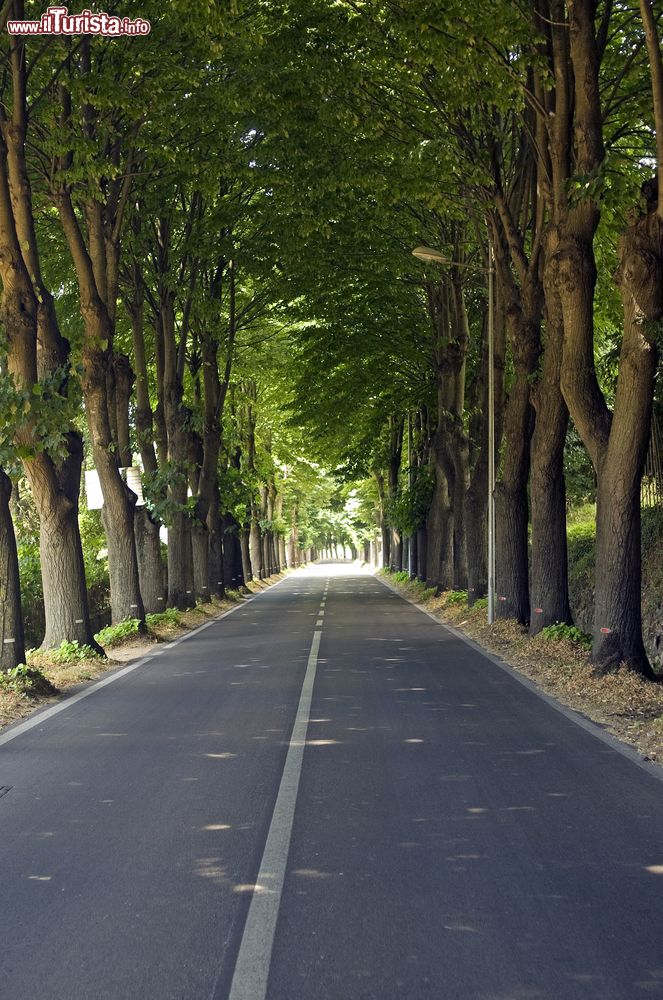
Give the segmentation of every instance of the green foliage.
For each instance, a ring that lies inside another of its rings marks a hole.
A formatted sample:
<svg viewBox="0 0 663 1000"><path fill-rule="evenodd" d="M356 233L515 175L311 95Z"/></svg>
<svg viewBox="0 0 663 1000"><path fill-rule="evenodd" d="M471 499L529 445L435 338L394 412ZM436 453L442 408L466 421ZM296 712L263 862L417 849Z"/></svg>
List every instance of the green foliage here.
<svg viewBox="0 0 663 1000"><path fill-rule="evenodd" d="M482 609L487 609L488 605L488 597L480 597L482 598L477 598L474 602L472 606L473 608Z"/></svg>
<svg viewBox="0 0 663 1000"><path fill-rule="evenodd" d="M129 618L122 621L104 628L95 635L95 640L104 648L119 644L129 637L136 635L140 632L141 624L140 620L133 618Z"/></svg>
<svg viewBox="0 0 663 1000"><path fill-rule="evenodd" d="M596 522L596 510L594 504L587 504L571 512L567 526L567 534L571 572L575 577L593 568L595 556Z"/></svg>
<svg viewBox="0 0 663 1000"><path fill-rule="evenodd" d="M408 571L397 571L392 573L391 574L392 578L398 582L405 583L409 582L410 578Z"/></svg>
<svg viewBox="0 0 663 1000"><path fill-rule="evenodd" d="M399 531L409 535L416 531L425 521L428 515L433 494L433 474L430 466L420 470L417 478L411 488L405 487L400 489L396 497L388 501L385 505L385 516L388 522Z"/></svg>
<svg viewBox="0 0 663 1000"><path fill-rule="evenodd" d="M421 595L421 599L425 601L433 598L437 596L437 588L435 587L423 588Z"/></svg>
<svg viewBox="0 0 663 1000"><path fill-rule="evenodd" d="M20 664L4 672L0 672L0 689L31 695L43 694L47 695L52 694L57 690L39 669Z"/></svg>
<svg viewBox="0 0 663 1000"><path fill-rule="evenodd" d="M594 471L587 452L574 426L570 424L567 434L564 456L564 472L567 502L572 509L594 501L596 494L596 484Z"/></svg>
<svg viewBox="0 0 663 1000"><path fill-rule="evenodd" d="M177 627L182 624L182 618L181 613L176 609L172 608L168 608L163 611L146 615L146 622L148 627L152 628L160 626Z"/></svg>
<svg viewBox="0 0 663 1000"><path fill-rule="evenodd" d="M81 645L77 640L69 641L64 640L59 647L49 651L48 656L56 663L62 665L90 659L100 659L99 654L87 644Z"/></svg>
<svg viewBox="0 0 663 1000"><path fill-rule="evenodd" d="M79 524L84 558L86 581L93 609L100 609L108 606L110 594L110 588L106 539L99 510L89 510L82 506L79 515Z"/></svg>
<svg viewBox="0 0 663 1000"><path fill-rule="evenodd" d="M144 473L142 477L144 493L148 508L155 518L167 525L171 524L174 514L184 512L190 517L194 517L196 498L190 496L184 504L178 503L169 495L169 488L187 486L187 472L173 462L166 461L161 463L156 472L150 474Z"/></svg>
<svg viewBox="0 0 663 1000"><path fill-rule="evenodd" d="M0 464L6 466L16 458L29 459L39 452L45 451L56 460L67 456L66 434L78 417L81 405L81 396L77 374L62 367L47 373L31 386L23 388L16 386L12 376L5 374L0 379ZM13 442L18 433L26 440L18 446Z"/></svg>
<svg viewBox="0 0 663 1000"><path fill-rule="evenodd" d="M21 585L22 604L27 609L41 602L43 598L42 593L41 568L38 533L35 535L34 526L23 522L18 522L16 526L17 544Z"/></svg>
<svg viewBox="0 0 663 1000"><path fill-rule="evenodd" d="M455 605L462 605L467 604L468 596L467 591L450 591L444 595L446 604L454 606Z"/></svg>
<svg viewBox="0 0 663 1000"><path fill-rule="evenodd" d="M571 626L564 623L556 623L556 624L548 626L541 630L541 635L545 640L552 641L568 640L578 645L583 649L589 651L592 646L592 636L585 632L575 626Z"/></svg>

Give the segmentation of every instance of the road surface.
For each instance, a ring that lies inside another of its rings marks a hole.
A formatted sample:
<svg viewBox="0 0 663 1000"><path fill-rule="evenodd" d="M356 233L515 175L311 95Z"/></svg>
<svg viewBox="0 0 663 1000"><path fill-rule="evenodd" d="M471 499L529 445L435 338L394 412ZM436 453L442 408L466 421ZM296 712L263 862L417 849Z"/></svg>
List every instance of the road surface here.
<svg viewBox="0 0 663 1000"><path fill-rule="evenodd" d="M370 576L347 565L323 564L292 576L230 614L108 682L0 734L0 1000L531 1000L629 1000L663 996L663 786L657 774L554 707L515 677Z"/></svg>

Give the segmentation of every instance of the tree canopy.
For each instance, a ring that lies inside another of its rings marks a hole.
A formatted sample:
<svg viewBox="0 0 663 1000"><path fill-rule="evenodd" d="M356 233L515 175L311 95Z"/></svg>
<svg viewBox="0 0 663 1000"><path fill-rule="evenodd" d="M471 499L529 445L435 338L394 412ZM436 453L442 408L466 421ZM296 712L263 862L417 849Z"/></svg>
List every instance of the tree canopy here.
<svg viewBox="0 0 663 1000"><path fill-rule="evenodd" d="M226 587L344 546L356 556L417 575L435 588L465 590L471 603L494 587L499 617L514 617L533 632L572 617L567 580L566 513L573 501L597 503L594 661L599 672L626 665L653 678L642 634L640 591L641 482L645 473L663 493L649 445L660 402L659 357L663 311L663 229L657 179L663 159L662 11L650 0L530 0L469 10L466 4L398 3L387 0L235 0L229 3L126 1L120 12L151 21L149 36L4 36L0 142L0 276L3 287L0 357L0 465L5 471L0 509L0 546L14 550L8 483L33 502L39 531L46 646L69 640L93 643L79 516L81 469L97 470L103 494L110 608L116 621L219 596ZM497 482L488 480L489 341L493 346ZM0 588L17 630L20 559L7 557L12 568ZM489 493L496 504L496 576L488 564L486 520ZM41 17L39 4L8 0L4 20ZM439 261L421 262L410 251L421 244L438 250ZM122 470L141 471L144 506ZM495 276L494 323L489 330L488 270ZM21 660L20 645L2 650L2 667Z"/></svg>

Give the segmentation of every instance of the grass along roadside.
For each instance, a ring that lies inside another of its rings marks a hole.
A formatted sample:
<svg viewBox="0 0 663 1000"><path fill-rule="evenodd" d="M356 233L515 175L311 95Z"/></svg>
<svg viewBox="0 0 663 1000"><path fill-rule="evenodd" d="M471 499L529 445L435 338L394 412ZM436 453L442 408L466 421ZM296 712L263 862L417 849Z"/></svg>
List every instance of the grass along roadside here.
<svg viewBox="0 0 663 1000"><path fill-rule="evenodd" d="M407 574L380 570L377 574L399 592L421 606L439 620L463 632L534 682L544 691L566 706L578 711L651 760L663 763L663 685L646 682L630 671L624 670L599 678L593 674L585 634L579 629L569 629L565 626L553 626L536 637L530 637L524 628L512 620L498 620L490 627L486 620L486 598L470 609L467 605L467 594L459 590L437 594L418 581L410 581Z"/></svg>
<svg viewBox="0 0 663 1000"><path fill-rule="evenodd" d="M106 659L95 654L91 648L74 642L68 642L53 650L30 650L27 654L27 663L0 675L0 728L27 716L46 703L55 701L75 685L97 679L107 671L145 656L159 643L170 642L236 606L252 594L260 593L282 579L285 574L281 573L264 580L252 581L244 592L228 591L224 600L216 599L183 612L170 608L159 614L147 616L147 631L138 632L138 620L131 619L103 629L95 637L107 653Z"/></svg>

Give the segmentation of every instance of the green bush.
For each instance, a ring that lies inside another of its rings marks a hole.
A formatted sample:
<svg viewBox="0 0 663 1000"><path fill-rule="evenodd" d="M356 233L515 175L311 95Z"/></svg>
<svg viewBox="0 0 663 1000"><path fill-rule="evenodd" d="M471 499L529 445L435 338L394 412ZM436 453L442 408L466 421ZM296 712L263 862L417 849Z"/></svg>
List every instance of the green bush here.
<svg viewBox="0 0 663 1000"><path fill-rule="evenodd" d="M488 597L480 597L482 598L477 598L474 602L472 606L473 608L482 609L487 609L488 605Z"/></svg>
<svg viewBox="0 0 663 1000"><path fill-rule="evenodd" d="M96 613L105 609L109 606L110 596L110 590L107 549L107 543L101 520L101 512L97 510L88 510L84 508L80 510L79 521L84 558L86 581L90 604L90 613Z"/></svg>
<svg viewBox="0 0 663 1000"><path fill-rule="evenodd" d="M445 600L448 605L461 605L467 603L468 597L467 591L452 591L445 594Z"/></svg>
<svg viewBox="0 0 663 1000"><path fill-rule="evenodd" d="M541 630L541 634L544 639L551 641L568 640L579 645L586 650L590 650L592 645L592 636L584 632L575 626L570 626L563 623L556 623Z"/></svg>
<svg viewBox="0 0 663 1000"><path fill-rule="evenodd" d="M133 618L129 618L117 623L106 627L99 631L95 636L96 641L103 647L109 647L118 644L128 637L138 634L140 630L140 620Z"/></svg>
<svg viewBox="0 0 663 1000"><path fill-rule="evenodd" d="M21 693L40 694L52 694L57 690L39 669L20 664L15 667L0 673L0 688Z"/></svg>
<svg viewBox="0 0 663 1000"><path fill-rule="evenodd" d="M66 664L89 659L96 659L100 658L99 654L88 645L80 645L77 640L69 641L64 640L57 648L49 651L48 656L55 662L59 664Z"/></svg>
<svg viewBox="0 0 663 1000"><path fill-rule="evenodd" d="M429 600L437 595L437 590L434 586L429 588L424 588L421 594L421 600Z"/></svg>
<svg viewBox="0 0 663 1000"><path fill-rule="evenodd" d="M400 571L396 572L390 573L395 581L404 583L409 582L410 576L407 571Z"/></svg>
<svg viewBox="0 0 663 1000"><path fill-rule="evenodd" d="M146 615L146 622L149 627L153 627L161 625L165 625L178 626L182 624L181 614L176 608L168 608L161 612Z"/></svg>

